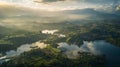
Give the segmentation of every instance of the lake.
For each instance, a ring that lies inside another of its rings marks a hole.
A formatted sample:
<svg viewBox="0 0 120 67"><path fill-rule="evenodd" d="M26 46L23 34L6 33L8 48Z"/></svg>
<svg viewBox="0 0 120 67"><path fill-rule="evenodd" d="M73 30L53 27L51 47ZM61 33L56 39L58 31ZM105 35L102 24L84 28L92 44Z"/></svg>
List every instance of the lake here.
<svg viewBox="0 0 120 67"><path fill-rule="evenodd" d="M78 50L79 51L89 52L95 55L105 55L106 57L106 62L107 60L106 67L120 67L120 47L114 46L114 45L102 40L97 40L99 41L93 41L89 42L91 41L87 42L89 41L85 41L84 40L83 45L80 46L80 47L76 45L72 44L70 45L64 42L62 43L57 44L59 45L58 48L65 50L65 54L70 58L74 58L78 56L77 52L78 54Z"/></svg>
<svg viewBox="0 0 120 67"><path fill-rule="evenodd" d="M106 56L107 64L106 62L106 67L120 67L120 47L114 46L114 45L102 40L98 40L100 41L93 41L89 42L91 41L87 42L89 41L84 41L82 45L80 47L76 45L72 44L73 45L70 45L64 42L65 43L58 43L58 48L63 48L67 49L66 54L68 54L68 57L74 57L79 56L75 53L78 53L76 52L80 50L84 51L89 52L95 55L104 55ZM3 59L7 57L11 57L19 55L24 52L26 51L30 51L32 49L37 46L37 47L41 48L45 48L48 44L45 44L40 42L36 42L32 44L26 44L19 47L18 47L16 51L15 50L11 50L7 52L6 51L6 55L5 57L0 57L1 58L0 60L1 63L8 60L10 59L1 60L3 58Z"/></svg>

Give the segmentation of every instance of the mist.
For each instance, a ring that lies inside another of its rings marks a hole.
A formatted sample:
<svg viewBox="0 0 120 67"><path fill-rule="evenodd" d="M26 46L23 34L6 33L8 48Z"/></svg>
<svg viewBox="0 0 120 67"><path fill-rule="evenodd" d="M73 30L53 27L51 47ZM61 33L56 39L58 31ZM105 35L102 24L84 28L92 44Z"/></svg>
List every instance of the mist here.
<svg viewBox="0 0 120 67"><path fill-rule="evenodd" d="M9 28L13 28L25 30L38 30L38 27L39 29L41 23L59 23L64 22L69 20L70 21L85 19L89 16L88 15L84 15L70 14L65 13L57 11L48 11L36 9L34 9L22 7L10 5L8 5L2 4L4 5L0 5L0 26L8 27Z"/></svg>
<svg viewBox="0 0 120 67"><path fill-rule="evenodd" d="M113 17L113 14L108 14L102 13L96 10L91 8L79 9L70 10L56 11L51 11L36 9L34 9L26 7L18 6L7 4L0 4L0 26L2 26L10 28L14 28L19 29L32 31L30 30L36 30L38 31L40 27L40 24L43 23L61 23L67 21L72 22L82 20L96 20L111 19L116 18L116 20L119 16L114 15Z"/></svg>
<svg viewBox="0 0 120 67"><path fill-rule="evenodd" d="M53 33L58 32L58 30L43 30L42 33L47 34L55 34Z"/></svg>

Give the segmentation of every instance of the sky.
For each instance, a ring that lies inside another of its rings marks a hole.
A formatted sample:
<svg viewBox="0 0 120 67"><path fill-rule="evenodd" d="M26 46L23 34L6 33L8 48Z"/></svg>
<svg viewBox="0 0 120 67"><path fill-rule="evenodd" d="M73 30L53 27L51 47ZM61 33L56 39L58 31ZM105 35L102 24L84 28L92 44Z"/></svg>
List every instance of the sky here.
<svg viewBox="0 0 120 67"><path fill-rule="evenodd" d="M88 8L101 9L105 10L112 9L110 8L116 5L117 5L119 0L0 0L0 4L5 4L3 3L9 4L13 4L17 6L30 7L30 8L39 9L47 10L52 11L67 10L82 9Z"/></svg>

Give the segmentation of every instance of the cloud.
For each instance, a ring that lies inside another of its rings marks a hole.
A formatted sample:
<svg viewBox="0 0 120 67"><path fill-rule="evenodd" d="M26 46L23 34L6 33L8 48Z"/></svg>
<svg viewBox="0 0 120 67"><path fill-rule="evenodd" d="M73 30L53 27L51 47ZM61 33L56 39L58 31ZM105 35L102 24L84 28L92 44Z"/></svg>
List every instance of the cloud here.
<svg viewBox="0 0 120 67"><path fill-rule="evenodd" d="M63 8L61 9L65 8L64 9L68 8L72 9L70 7L78 9L90 8L97 9L105 11L110 11L108 12L115 10L119 3L120 6L120 0L35 0L35 2L37 2L41 4L41 3L48 4L54 6L56 6L56 8L61 7Z"/></svg>
<svg viewBox="0 0 120 67"><path fill-rule="evenodd" d="M62 2L67 2L68 1L72 3L73 2L80 2L78 3L82 2L85 2L85 0L34 0L34 2L43 3L49 3Z"/></svg>
<svg viewBox="0 0 120 67"><path fill-rule="evenodd" d="M96 3L105 3L110 2L114 2L114 0L40 0L35 0L35 2L47 2L51 3L52 2L65 1L70 1L83 2ZM119 1L117 0L115 0L115 1Z"/></svg>
<svg viewBox="0 0 120 67"><path fill-rule="evenodd" d="M120 0L0 0L0 2L5 2L10 4L14 4L26 7L29 7L39 9L44 9L53 11L56 10L70 10L73 9L71 10L78 9L91 8L95 9L106 10L110 11L113 10L110 8L116 8L117 7L116 4L118 4L120 1ZM110 9L111 9L111 10L107 10Z"/></svg>
<svg viewBox="0 0 120 67"><path fill-rule="evenodd" d="M43 0L40 2L52 2L63 1L67 1L65 0Z"/></svg>

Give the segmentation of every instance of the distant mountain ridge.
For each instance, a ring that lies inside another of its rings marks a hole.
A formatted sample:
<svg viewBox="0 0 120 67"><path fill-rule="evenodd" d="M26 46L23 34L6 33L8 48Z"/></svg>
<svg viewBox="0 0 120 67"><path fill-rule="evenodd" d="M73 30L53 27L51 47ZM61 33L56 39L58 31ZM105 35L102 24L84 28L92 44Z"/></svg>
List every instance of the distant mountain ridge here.
<svg viewBox="0 0 120 67"><path fill-rule="evenodd" d="M62 12L65 13L71 14L84 15L90 15L91 18L98 18L109 19L113 19L111 18L115 19L118 19L120 16L119 14L116 14L119 12L115 13L110 13L98 11L94 9L88 8L84 9L80 9L72 10L66 10Z"/></svg>

